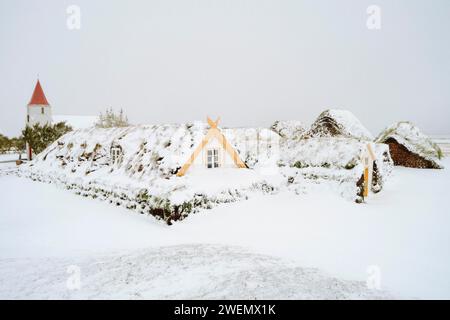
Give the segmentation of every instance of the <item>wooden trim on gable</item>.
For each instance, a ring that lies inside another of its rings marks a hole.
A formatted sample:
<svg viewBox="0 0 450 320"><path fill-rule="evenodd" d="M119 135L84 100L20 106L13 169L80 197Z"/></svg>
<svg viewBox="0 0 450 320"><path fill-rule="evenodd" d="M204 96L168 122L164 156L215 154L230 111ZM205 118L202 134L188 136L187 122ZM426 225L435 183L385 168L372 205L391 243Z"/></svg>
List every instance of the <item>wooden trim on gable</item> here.
<svg viewBox="0 0 450 320"><path fill-rule="evenodd" d="M371 156L372 161L376 160L376 157L373 151L372 147L370 143L369 144L368 142L367 147L369 154L370 158Z"/></svg>
<svg viewBox="0 0 450 320"><path fill-rule="evenodd" d="M180 177L183 176L194 162L200 153L212 138L216 138L222 146L222 147L230 156L233 160L235 164L238 168L248 168L245 164L240 158L237 152L227 140L221 131L217 128L220 118L214 121L207 117L207 121L210 126L210 128L200 144L196 148L186 163L180 169L176 175Z"/></svg>

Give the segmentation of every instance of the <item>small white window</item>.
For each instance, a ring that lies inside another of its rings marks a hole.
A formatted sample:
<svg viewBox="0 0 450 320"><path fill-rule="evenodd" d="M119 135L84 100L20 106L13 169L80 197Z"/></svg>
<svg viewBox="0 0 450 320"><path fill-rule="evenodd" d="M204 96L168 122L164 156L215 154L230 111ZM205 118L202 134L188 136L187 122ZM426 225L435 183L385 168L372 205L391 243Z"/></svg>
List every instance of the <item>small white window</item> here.
<svg viewBox="0 0 450 320"><path fill-rule="evenodd" d="M207 168L218 168L219 166L219 150L217 149L210 149L208 150L207 151Z"/></svg>
<svg viewBox="0 0 450 320"><path fill-rule="evenodd" d="M41 114L44 114L44 107L41 107Z"/></svg>
<svg viewBox="0 0 450 320"><path fill-rule="evenodd" d="M122 151L120 147L112 147L111 150L111 155L112 161L114 164L120 161L122 155Z"/></svg>

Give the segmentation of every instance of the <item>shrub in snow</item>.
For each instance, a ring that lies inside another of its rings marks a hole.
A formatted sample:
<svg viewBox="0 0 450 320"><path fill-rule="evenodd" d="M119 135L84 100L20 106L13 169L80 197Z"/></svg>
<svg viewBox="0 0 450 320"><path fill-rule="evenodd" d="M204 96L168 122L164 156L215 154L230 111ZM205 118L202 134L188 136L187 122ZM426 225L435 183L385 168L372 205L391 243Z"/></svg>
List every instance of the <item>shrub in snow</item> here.
<svg viewBox="0 0 450 320"><path fill-rule="evenodd" d="M63 135L68 132L72 130L72 128L63 122L58 123L49 125L48 124L41 126L40 124L36 124L32 126L27 126L22 132L22 140L28 142L35 153L39 153L56 140Z"/></svg>
<svg viewBox="0 0 450 320"><path fill-rule="evenodd" d="M19 137L8 138L7 136L3 135L0 132L0 154L7 153L19 153L23 150L25 149L25 141L23 140L23 136Z"/></svg>
<svg viewBox="0 0 450 320"><path fill-rule="evenodd" d="M95 124L96 127L101 128L125 127L126 127L130 125L127 117L124 113L122 109L117 113L111 108L110 108L106 110L104 114L102 113L101 112L96 123Z"/></svg>
<svg viewBox="0 0 450 320"><path fill-rule="evenodd" d="M410 122L402 121L392 125L386 129L377 137L376 142L381 143L385 143L389 145L391 155L395 164L408 167L425 168L443 168L438 161L444 156L438 145L425 135L415 126Z"/></svg>

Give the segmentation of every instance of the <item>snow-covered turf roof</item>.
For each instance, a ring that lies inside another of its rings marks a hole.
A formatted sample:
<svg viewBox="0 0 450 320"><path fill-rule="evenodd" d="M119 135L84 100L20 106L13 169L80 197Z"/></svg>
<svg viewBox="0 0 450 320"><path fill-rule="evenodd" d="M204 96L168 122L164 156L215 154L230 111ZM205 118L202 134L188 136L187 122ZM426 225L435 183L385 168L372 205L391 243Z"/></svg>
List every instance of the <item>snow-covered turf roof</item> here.
<svg viewBox="0 0 450 320"><path fill-rule="evenodd" d="M391 138L395 140L400 144L406 147L409 151L418 155L434 163L439 167L441 166L438 161L443 157L443 153L437 144L433 142L430 138L421 132L418 127L407 121L402 121L393 124L381 132L379 136L377 137L376 142L380 143L384 143Z"/></svg>
<svg viewBox="0 0 450 320"><path fill-rule="evenodd" d="M360 162L360 157L367 147L367 142L351 138L335 138L326 137L322 138L317 138L303 139L293 142L286 142L290 146L282 149L286 149L290 152L282 152L282 159L288 164L293 165L297 162L301 162L301 166L316 167L327 167L337 169L350 169L358 165L362 165ZM383 158L386 157L389 151L388 146L384 144L372 143L372 147L376 156L376 159L382 162Z"/></svg>
<svg viewBox="0 0 450 320"><path fill-rule="evenodd" d="M130 178L140 180L145 177L150 178L156 175L166 177L171 175L186 162L194 150L200 143L208 129L206 123L196 122L195 123L154 125L146 125L117 128L94 128L69 132L54 143L35 158L37 163L45 161L49 167L60 168L68 172L83 174L91 174L104 165L111 164L110 151L111 146L119 146L122 151L122 159L119 165L111 168L111 172L121 171ZM250 168L259 160L256 151L256 136L260 145L269 146L278 142L279 135L268 129L237 128L239 129L222 129L223 133Z"/></svg>
<svg viewBox="0 0 450 320"><path fill-rule="evenodd" d="M271 129L277 133L282 137L285 138L294 139L298 139L302 137L306 130L305 127L302 122L295 120L276 120L271 127Z"/></svg>
<svg viewBox="0 0 450 320"><path fill-rule="evenodd" d="M351 112L347 110L333 109L323 111L311 126L309 130L305 133L304 137L308 138L313 137L328 137L333 136L348 137L373 141L373 136Z"/></svg>
<svg viewBox="0 0 450 320"><path fill-rule="evenodd" d="M94 197L102 196L106 199L117 201L136 208L136 202L149 201L152 209L159 208L171 212L171 206L186 205L190 211L197 196L206 197L210 200L218 203L238 199L248 195L241 193L265 184L266 178L256 171L239 168L236 173L230 173L204 179L190 179L190 172L184 177L176 177L177 171L186 161L202 140L209 127L204 123L197 123L134 126L119 128L94 128L69 132L56 141L41 153L31 162L21 167L21 172L25 175L39 180L61 184L80 193L88 194ZM249 168L254 168L264 161L271 158L267 156L273 145L277 145L279 136L269 129L239 129L222 129L223 133ZM120 161L114 161L111 152L111 147L119 147L121 151ZM216 188L211 188L209 178L215 179L221 184ZM235 177L239 173L242 179Z"/></svg>
<svg viewBox="0 0 450 320"><path fill-rule="evenodd" d="M216 172L201 173L202 168L187 171L187 175L182 177L175 176L203 139L209 128L205 122L180 124L143 125L115 128L93 128L73 131L66 134L49 146L31 162L21 167L21 173L33 179L60 184L76 193L95 198L99 198L142 212L161 217L170 223L172 219L178 220L200 207L210 207L216 204L246 199L256 193L275 193L284 188L291 188L296 192L310 182L334 185L341 195L350 200L360 200L357 185L363 171L360 159L369 141L356 138L349 134L332 137L302 139L298 136L303 127L297 122L278 122L276 127L289 137L282 138L275 131L265 128L222 128L221 131L249 169L222 169ZM392 163L386 145L377 143L374 148L377 158L376 182L373 186L373 192L381 190L383 182L390 172ZM338 112L339 128L357 134L359 128L348 114Z"/></svg>

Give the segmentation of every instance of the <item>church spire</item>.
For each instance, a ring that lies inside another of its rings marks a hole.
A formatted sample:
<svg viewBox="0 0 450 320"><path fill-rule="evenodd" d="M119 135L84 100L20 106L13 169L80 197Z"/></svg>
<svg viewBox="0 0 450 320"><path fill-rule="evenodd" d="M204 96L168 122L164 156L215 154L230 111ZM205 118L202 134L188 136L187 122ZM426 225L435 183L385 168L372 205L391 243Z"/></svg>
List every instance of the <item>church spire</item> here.
<svg viewBox="0 0 450 320"><path fill-rule="evenodd" d="M46 98L40 83L39 79L38 79L32 96L30 101L28 105L49 105L49 104Z"/></svg>

